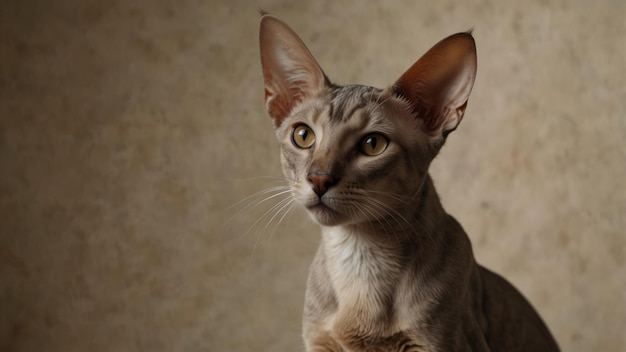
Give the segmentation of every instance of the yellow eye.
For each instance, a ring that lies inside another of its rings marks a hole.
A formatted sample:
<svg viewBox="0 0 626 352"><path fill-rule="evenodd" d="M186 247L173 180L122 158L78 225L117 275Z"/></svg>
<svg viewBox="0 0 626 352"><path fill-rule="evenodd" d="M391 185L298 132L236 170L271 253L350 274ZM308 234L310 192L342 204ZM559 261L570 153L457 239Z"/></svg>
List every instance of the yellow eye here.
<svg viewBox="0 0 626 352"><path fill-rule="evenodd" d="M372 134L365 137L362 141L360 147L362 152L366 155L371 156L375 156L380 154L385 151L389 143L388 139L382 135L378 134Z"/></svg>
<svg viewBox="0 0 626 352"><path fill-rule="evenodd" d="M314 133L311 128L305 125L298 125L294 130L292 136L292 142L298 147L304 149L308 149L313 145L315 141L315 137Z"/></svg>

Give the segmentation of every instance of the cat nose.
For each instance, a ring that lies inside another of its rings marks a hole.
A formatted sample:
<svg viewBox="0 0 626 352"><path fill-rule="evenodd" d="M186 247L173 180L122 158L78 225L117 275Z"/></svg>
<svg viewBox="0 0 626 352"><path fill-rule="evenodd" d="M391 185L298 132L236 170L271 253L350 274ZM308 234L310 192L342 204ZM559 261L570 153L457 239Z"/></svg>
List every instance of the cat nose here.
<svg viewBox="0 0 626 352"><path fill-rule="evenodd" d="M311 184L314 192L321 198L326 192L330 187L336 183L336 179L330 174L312 171L308 173L307 178Z"/></svg>

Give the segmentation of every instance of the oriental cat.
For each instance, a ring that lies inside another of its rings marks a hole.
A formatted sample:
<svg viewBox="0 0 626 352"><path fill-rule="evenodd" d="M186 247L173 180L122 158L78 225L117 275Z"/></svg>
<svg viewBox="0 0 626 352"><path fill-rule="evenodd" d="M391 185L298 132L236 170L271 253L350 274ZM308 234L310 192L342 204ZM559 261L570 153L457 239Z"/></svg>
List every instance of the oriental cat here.
<svg viewBox="0 0 626 352"><path fill-rule="evenodd" d="M389 87L382 89L361 85L338 86L328 79L312 55L292 29L272 15L263 14L260 25L260 49L265 88L265 102L279 142L282 167L293 197L320 226L322 239L309 273L303 317L303 334L306 351L388 351L400 352L423 351L558 351L558 347L547 327L528 301L506 280L476 263L468 237L459 223L443 209L428 172L429 165L452 131L456 129L464 115L477 70L475 43L471 33L458 33L444 39L429 50Z"/></svg>

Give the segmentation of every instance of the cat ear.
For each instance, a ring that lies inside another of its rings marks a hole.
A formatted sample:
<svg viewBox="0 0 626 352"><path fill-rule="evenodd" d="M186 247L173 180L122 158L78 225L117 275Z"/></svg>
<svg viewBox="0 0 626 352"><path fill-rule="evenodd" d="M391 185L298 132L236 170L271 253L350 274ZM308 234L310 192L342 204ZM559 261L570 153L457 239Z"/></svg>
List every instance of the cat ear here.
<svg viewBox="0 0 626 352"><path fill-rule="evenodd" d="M265 85L265 94L266 108L274 120L275 126L279 126L288 115L296 104L304 100L315 96L321 92L329 83L324 73L302 41L290 27L272 15L264 14L261 19L260 26L260 45L261 61Z"/></svg>
<svg viewBox="0 0 626 352"><path fill-rule="evenodd" d="M407 70L392 87L394 93L407 100L415 116L423 121L424 132L434 137L445 136L456 128L463 117L469 96L476 76L477 64L475 42L470 33L458 33L440 41Z"/></svg>

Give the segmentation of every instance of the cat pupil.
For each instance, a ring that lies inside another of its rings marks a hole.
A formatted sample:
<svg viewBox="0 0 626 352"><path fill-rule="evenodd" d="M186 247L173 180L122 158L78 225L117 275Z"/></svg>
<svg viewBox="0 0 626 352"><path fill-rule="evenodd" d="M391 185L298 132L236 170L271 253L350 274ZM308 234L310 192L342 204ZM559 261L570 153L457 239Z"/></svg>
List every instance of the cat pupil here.
<svg viewBox="0 0 626 352"><path fill-rule="evenodd" d="M308 131L305 129L301 129L298 133L304 142L305 140L306 142L308 135Z"/></svg>
<svg viewBox="0 0 626 352"><path fill-rule="evenodd" d="M373 150L376 150L376 145L377 143L376 138L370 137L369 137L366 142L366 143L370 145Z"/></svg>

